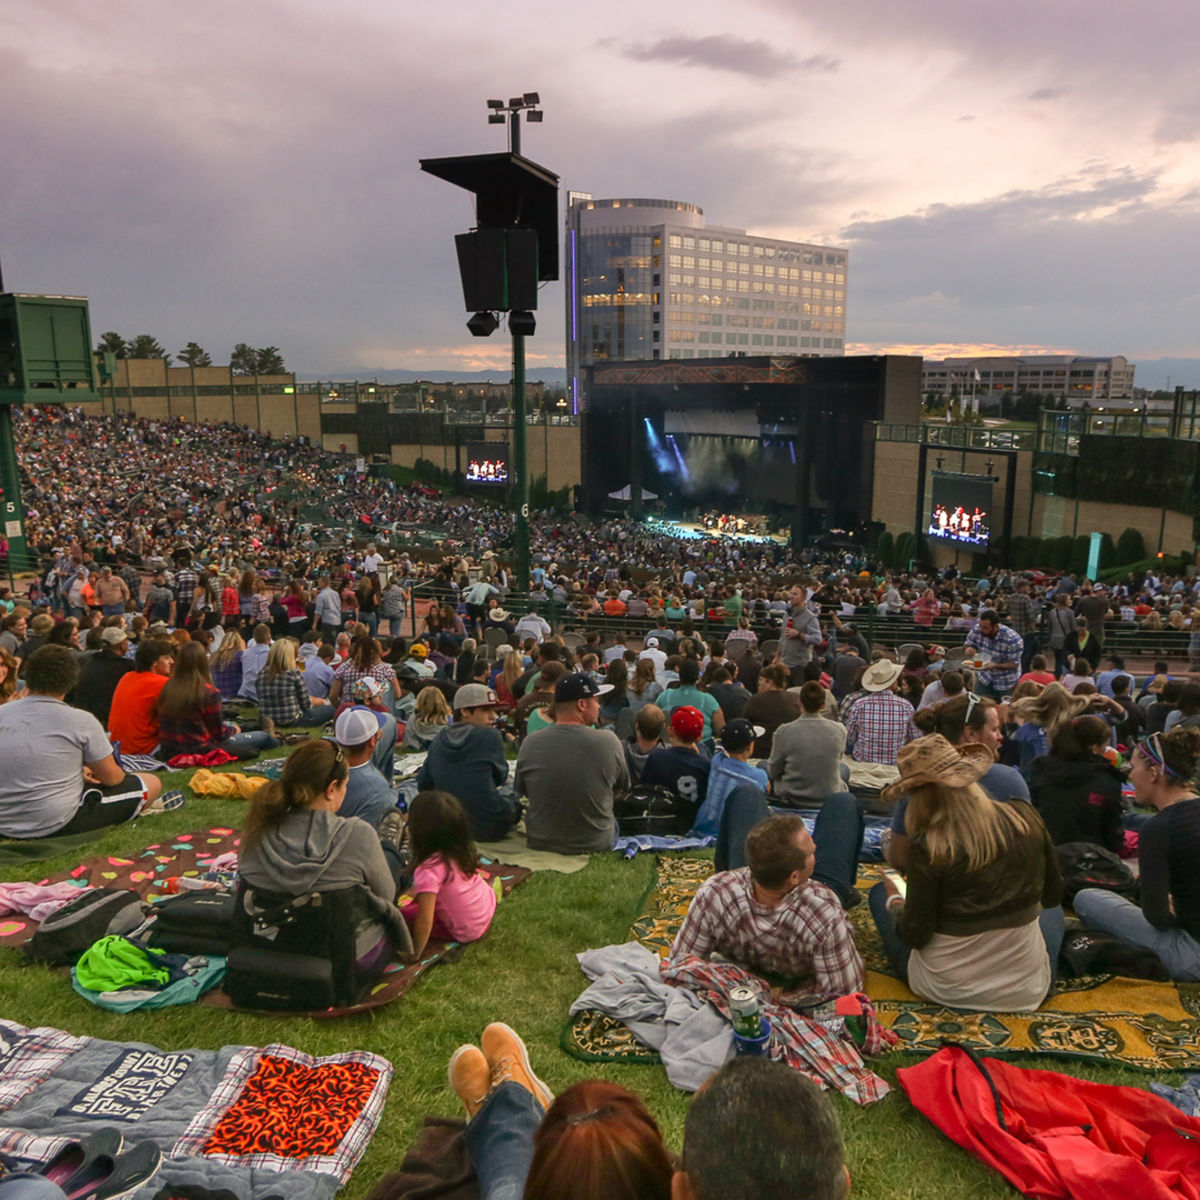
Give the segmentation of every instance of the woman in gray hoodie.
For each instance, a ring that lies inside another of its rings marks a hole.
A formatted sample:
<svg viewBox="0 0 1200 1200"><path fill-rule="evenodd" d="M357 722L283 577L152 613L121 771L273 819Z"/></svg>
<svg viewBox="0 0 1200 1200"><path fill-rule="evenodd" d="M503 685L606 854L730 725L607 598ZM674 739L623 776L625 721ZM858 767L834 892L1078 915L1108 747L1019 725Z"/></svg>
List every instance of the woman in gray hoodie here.
<svg viewBox="0 0 1200 1200"><path fill-rule="evenodd" d="M385 943L404 949L412 945L395 903L398 886L375 829L361 818L337 815L344 800L349 771L344 751L332 742L316 739L302 743L289 755L279 781L269 781L254 794L244 823L238 870L241 878L249 888L298 896L313 892L329 892L361 886L370 916L359 925L356 935L356 959L361 963L382 958Z"/></svg>

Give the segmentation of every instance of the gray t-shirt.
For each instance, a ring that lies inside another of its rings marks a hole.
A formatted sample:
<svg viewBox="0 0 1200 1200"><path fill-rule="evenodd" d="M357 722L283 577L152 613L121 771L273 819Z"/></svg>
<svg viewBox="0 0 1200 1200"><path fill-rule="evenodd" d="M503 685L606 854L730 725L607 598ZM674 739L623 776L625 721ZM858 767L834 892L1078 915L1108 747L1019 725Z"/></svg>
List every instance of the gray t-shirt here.
<svg viewBox="0 0 1200 1200"><path fill-rule="evenodd" d="M358 817L377 829L381 819L390 811L396 808L396 795L377 768L369 760L364 764L350 767L345 798L339 812L342 817Z"/></svg>
<svg viewBox="0 0 1200 1200"><path fill-rule="evenodd" d="M805 635L811 632L820 632L819 617L805 605L795 609L789 609L784 627L780 632L780 662L790 668L806 666L812 657L812 647L806 640ZM798 635L794 637L787 636L789 622Z"/></svg>
<svg viewBox="0 0 1200 1200"><path fill-rule="evenodd" d="M846 743L846 729L840 723L823 717L803 715L797 719L781 726L775 732L767 771L774 782L774 802L779 803L819 803L832 794L848 790L838 771Z"/></svg>
<svg viewBox="0 0 1200 1200"><path fill-rule="evenodd" d="M84 786L82 772L84 764L99 762L113 752L103 728L93 715L46 696L32 695L0 707L0 835L25 838L49 835L67 824L81 805Z"/></svg>
<svg viewBox="0 0 1200 1200"><path fill-rule="evenodd" d="M526 820L528 847L565 854L583 854L610 850L617 832L613 811L614 791L629 787L629 776L623 746L613 732L576 725L553 725L526 736L517 759L516 788L529 802Z"/></svg>

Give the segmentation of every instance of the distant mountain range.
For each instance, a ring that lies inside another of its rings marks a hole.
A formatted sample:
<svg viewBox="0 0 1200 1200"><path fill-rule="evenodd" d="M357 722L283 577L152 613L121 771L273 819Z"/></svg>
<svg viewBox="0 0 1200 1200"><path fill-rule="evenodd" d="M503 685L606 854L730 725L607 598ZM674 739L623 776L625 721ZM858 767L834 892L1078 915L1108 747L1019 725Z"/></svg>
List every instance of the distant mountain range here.
<svg viewBox="0 0 1200 1200"><path fill-rule="evenodd" d="M382 383L407 383L421 380L437 383L462 382L478 382L509 383L511 375L504 371L441 371L435 370L417 371L401 369L385 369L358 368L353 370L344 369L330 372L297 374L297 381L338 380L342 381L359 380L377 380ZM548 370L535 369L527 371L527 379L531 382L543 382L549 386L566 387L565 371L552 368Z"/></svg>

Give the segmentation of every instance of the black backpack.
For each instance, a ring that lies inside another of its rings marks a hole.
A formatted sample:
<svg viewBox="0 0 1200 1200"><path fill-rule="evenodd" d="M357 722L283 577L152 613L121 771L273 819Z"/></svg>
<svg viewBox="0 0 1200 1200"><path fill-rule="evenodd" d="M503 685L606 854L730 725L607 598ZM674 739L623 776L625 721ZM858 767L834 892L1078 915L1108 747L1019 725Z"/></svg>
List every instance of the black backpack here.
<svg viewBox="0 0 1200 1200"><path fill-rule="evenodd" d="M228 958L224 989L238 1007L282 1011L316 1011L355 1004L378 978L390 952L371 970L359 970L356 959L357 930L364 921L379 920L368 901L365 887L359 886L295 896L249 888L240 883L235 902L233 925L233 947Z"/></svg>
<svg viewBox="0 0 1200 1200"><path fill-rule="evenodd" d="M186 891L158 902L153 907L153 922L148 932L147 945L170 952L189 955L227 955L235 941L236 896L231 892L212 890Z"/></svg>
<svg viewBox="0 0 1200 1200"><path fill-rule="evenodd" d="M1139 883L1124 862L1113 852L1097 844L1085 842L1062 843L1056 847L1064 882L1064 901L1070 903L1079 891L1089 888L1098 888L1112 892L1136 903L1139 896Z"/></svg>
<svg viewBox="0 0 1200 1200"><path fill-rule="evenodd" d="M620 836L684 836L693 825L699 806L690 803L663 785L638 784L614 801L614 811Z"/></svg>
<svg viewBox="0 0 1200 1200"><path fill-rule="evenodd" d="M1067 930L1060 952L1059 967L1064 977L1077 978L1099 974L1111 974L1134 978L1167 982L1171 977L1157 954L1152 950L1125 942L1109 933L1087 928Z"/></svg>
<svg viewBox="0 0 1200 1200"><path fill-rule="evenodd" d="M93 888L84 892L41 922L37 930L23 949L27 957L53 965L62 966L72 965L95 942L111 934L123 935L132 932L143 923L142 899L138 893L129 889Z"/></svg>

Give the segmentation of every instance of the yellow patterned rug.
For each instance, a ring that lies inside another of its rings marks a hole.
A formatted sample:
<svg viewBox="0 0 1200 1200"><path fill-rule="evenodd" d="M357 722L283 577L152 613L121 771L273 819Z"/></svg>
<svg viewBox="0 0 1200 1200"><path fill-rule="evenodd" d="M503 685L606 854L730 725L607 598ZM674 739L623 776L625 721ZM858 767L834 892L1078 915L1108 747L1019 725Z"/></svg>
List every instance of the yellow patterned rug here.
<svg viewBox="0 0 1200 1200"><path fill-rule="evenodd" d="M879 1019L900 1037L898 1049L930 1054L949 1041L991 1054L1041 1054L1113 1063L1154 1071L1200 1069L1200 985L1161 983L1103 975L1059 982L1053 995L1037 1012L1026 1014L969 1013L922 1001L891 974L866 902L850 912L857 942L867 967L866 990L875 1003ZM664 957L699 885L713 870L711 861L663 856L630 936ZM561 1046L575 1057L593 1061L658 1062L657 1054L634 1039L624 1024L596 1011L582 1011L565 1026ZM865 892L880 878L878 866L860 866L858 887Z"/></svg>

